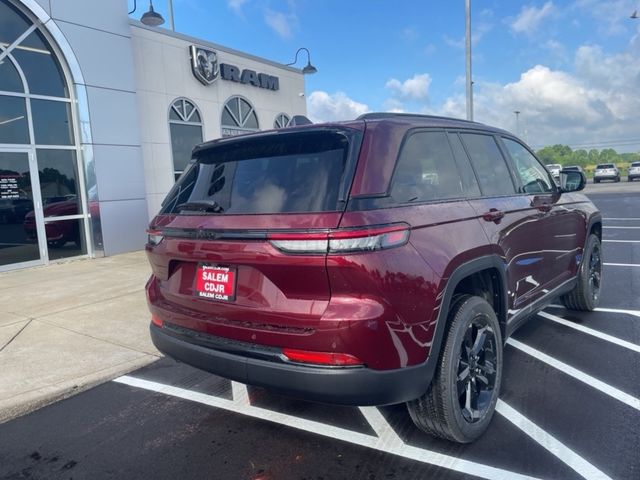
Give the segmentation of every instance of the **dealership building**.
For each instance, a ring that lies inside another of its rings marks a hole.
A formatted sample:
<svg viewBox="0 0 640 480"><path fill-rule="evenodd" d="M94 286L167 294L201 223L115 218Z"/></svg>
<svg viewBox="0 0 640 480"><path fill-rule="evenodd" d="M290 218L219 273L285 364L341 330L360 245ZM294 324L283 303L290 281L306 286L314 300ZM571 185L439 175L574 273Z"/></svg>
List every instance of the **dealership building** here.
<svg viewBox="0 0 640 480"><path fill-rule="evenodd" d="M73 257L110 255L142 249L146 239L145 230L150 218L158 212L162 200L190 159L192 147L201 141L284 126L293 116L306 114L305 85L302 70L168 30L146 25L129 17L126 0L0 0L0 271L43 264Z"/></svg>

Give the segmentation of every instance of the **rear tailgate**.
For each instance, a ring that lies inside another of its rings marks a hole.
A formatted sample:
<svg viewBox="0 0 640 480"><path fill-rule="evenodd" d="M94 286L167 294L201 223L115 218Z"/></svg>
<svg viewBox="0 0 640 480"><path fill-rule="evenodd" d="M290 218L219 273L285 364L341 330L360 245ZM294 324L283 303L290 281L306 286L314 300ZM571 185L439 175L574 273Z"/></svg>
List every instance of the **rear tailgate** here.
<svg viewBox="0 0 640 480"><path fill-rule="evenodd" d="M359 142L359 133L355 130L325 130L258 136L221 144L200 151L198 161L181 178L164 203L163 209L150 226L150 242L146 247L154 275L149 291L150 308L165 321L191 329L238 340L279 346L283 335L312 335L331 297L326 267L326 250L308 253L285 252L275 246L273 237L294 234L310 235L322 242L329 230L338 227L347 198Z"/></svg>

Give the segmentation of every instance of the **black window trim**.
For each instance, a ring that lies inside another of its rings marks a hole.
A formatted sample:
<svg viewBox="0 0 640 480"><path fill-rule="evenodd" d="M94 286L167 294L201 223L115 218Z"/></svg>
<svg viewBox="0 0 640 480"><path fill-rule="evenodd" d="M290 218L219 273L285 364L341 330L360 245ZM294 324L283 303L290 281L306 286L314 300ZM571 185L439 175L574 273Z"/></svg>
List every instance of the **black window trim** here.
<svg viewBox="0 0 640 480"><path fill-rule="evenodd" d="M476 177L481 194L480 197L470 197L476 199L505 198L520 195L518 186L520 185L518 177L511 163L505 155L505 148L501 143L496 132L488 130L455 129L463 146L465 152L470 162ZM468 149L462 137L462 134L472 134L489 136L493 138L509 172L513 188L513 192L508 194L494 195L488 195L483 192L483 189L478 177L477 171Z"/></svg>
<svg viewBox="0 0 640 480"><path fill-rule="evenodd" d="M558 193L558 189L553 177L541 161L530 148L516 137L511 135L504 134L500 134L497 139L496 139L500 148L503 152L503 155L506 159L510 169L515 177L517 188L516 192L514 196L549 195L554 195ZM529 193L521 191L524 187L520 176L515 168L515 162L508 149L504 143L502 138L511 140L520 145L528 151L548 175L548 179L552 187L552 192Z"/></svg>
<svg viewBox="0 0 640 480"><path fill-rule="evenodd" d="M400 208L404 207L435 204L459 202L468 198L466 196L454 197L443 199L438 199L407 202L401 202L395 201L391 195L391 188L397 172L400 157L409 138L414 135L420 133L435 133L440 132L444 133L447 140L456 169L460 175L460 168L448 138L447 133L448 129L445 127L417 127L406 130L397 153L394 160L394 167L390 179L384 192L371 195L359 195L355 197L350 197L347 206L347 211L356 211L373 210L391 208Z"/></svg>

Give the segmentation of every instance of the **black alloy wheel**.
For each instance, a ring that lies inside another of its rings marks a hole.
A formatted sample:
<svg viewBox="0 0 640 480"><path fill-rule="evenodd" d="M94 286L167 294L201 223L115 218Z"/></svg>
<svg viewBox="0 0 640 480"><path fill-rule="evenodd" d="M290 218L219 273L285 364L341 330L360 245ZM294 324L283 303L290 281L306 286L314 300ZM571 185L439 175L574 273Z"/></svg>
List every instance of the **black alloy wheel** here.
<svg viewBox="0 0 640 480"><path fill-rule="evenodd" d="M601 284L602 266L601 247L599 242L594 244L588 259L588 292L595 304L597 304L599 299Z"/></svg>
<svg viewBox="0 0 640 480"><path fill-rule="evenodd" d="M458 366L457 384L456 385L459 404L463 418L470 423L475 423L485 415L490 406L496 382L496 369L497 359L496 338L493 330L484 317L477 317L469 324L462 341Z"/></svg>
<svg viewBox="0 0 640 480"><path fill-rule="evenodd" d="M592 233L587 236L583 253L583 257L576 278L576 285L572 291L562 296L561 301L568 309L582 311L592 311L598 306L602 287L602 253L600 240L597 235Z"/></svg>
<svg viewBox="0 0 640 480"><path fill-rule="evenodd" d="M417 399L407 403L408 410L415 425L426 433L459 443L469 443L480 437L488 428L494 413L500 389L502 370L502 336L499 323L493 307L482 297L465 294L458 294L452 299L449 309L444 337L441 346L435 373L428 391Z"/></svg>

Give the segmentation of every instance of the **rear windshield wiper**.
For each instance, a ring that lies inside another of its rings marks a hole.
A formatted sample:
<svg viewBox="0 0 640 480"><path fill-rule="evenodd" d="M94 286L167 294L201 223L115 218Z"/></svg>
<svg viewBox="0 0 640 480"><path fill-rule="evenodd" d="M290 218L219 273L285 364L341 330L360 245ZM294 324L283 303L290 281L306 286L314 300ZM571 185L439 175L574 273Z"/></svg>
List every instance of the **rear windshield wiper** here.
<svg viewBox="0 0 640 480"><path fill-rule="evenodd" d="M216 201L210 200L201 200L199 201L191 201L180 204L176 206L176 210L187 210L203 212L222 213L224 212L224 208L219 205Z"/></svg>

